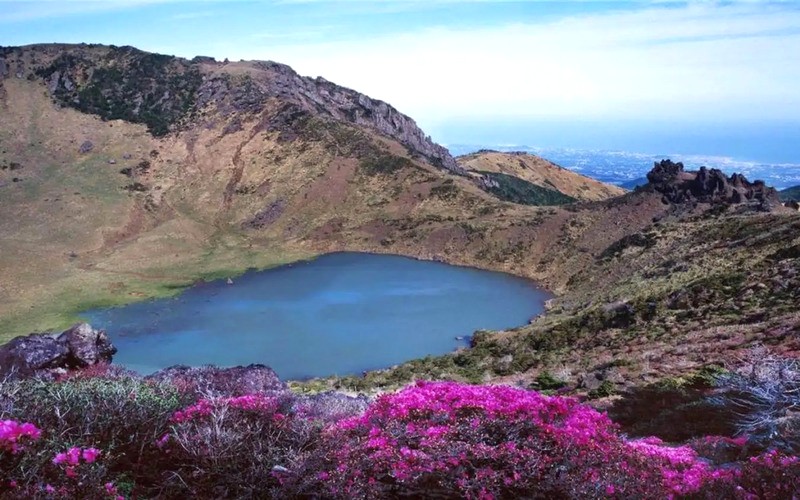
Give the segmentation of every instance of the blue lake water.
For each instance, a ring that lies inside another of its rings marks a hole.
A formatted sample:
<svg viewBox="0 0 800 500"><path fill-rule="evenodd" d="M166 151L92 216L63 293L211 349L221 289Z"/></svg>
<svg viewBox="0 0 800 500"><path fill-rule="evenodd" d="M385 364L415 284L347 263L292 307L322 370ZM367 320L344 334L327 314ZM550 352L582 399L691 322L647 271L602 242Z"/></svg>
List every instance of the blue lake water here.
<svg viewBox="0 0 800 500"><path fill-rule="evenodd" d="M174 364L230 366L260 362L272 367L283 379L298 379L316 376L356 374L365 370L383 368L415 358L450 352L468 342L455 340L459 336L469 336L477 329L502 329L521 325L543 310L543 302L550 296L528 280L505 274L395 256L354 253L333 253L314 260L261 271L252 271L233 279L233 285L221 280L190 287L177 297L136 303L122 307L86 311L81 315L94 326L106 329L119 351L113 361L145 374Z"/></svg>

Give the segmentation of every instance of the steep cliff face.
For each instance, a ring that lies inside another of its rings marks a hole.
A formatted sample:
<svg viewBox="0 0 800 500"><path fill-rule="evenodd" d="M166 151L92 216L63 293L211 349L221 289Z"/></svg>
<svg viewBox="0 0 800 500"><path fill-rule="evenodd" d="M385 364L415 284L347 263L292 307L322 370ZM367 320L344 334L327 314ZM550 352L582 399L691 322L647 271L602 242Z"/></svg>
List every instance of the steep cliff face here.
<svg viewBox="0 0 800 500"><path fill-rule="evenodd" d="M287 65L261 61L231 63L205 58L186 59L149 53L130 47L83 45L37 45L7 50L0 59L0 73L14 72L20 78L44 80L53 99L61 104L108 119L117 119L146 124L151 133L160 136L182 129L193 119L201 117L209 108L232 120L227 126L229 131L240 130L242 120L267 112L272 115L271 128L279 128L305 113L371 129L402 144L414 155L458 175L466 174L445 148L433 142L411 119L388 104L320 78L301 77Z"/></svg>

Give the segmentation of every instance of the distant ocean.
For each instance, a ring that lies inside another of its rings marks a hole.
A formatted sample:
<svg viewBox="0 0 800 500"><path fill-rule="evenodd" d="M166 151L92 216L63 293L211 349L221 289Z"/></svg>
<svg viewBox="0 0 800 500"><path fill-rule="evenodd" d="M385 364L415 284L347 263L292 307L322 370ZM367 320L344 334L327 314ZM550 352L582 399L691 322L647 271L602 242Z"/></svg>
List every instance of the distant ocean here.
<svg viewBox="0 0 800 500"><path fill-rule="evenodd" d="M561 166L607 183L618 185L626 185L635 180L644 178L655 162L667 158L684 163L687 169L696 169L702 166L719 169L729 175L733 173L742 173L750 180L762 179L769 185L780 189L800 185L800 163L770 163L741 160L722 156L686 155L678 153L668 154L654 154L619 151L585 150L560 148L547 148L511 145L480 146L472 145L450 145L449 149L453 155L467 154L482 149L491 149L501 151L524 151L543 157Z"/></svg>
<svg viewBox="0 0 800 500"><path fill-rule="evenodd" d="M564 167L605 182L622 185L645 176L655 161L668 158L674 161L681 161L691 170L705 165L710 168L718 168L727 174L742 173L750 180L760 179L779 189L800 185L800 124L785 123L734 125L698 125L690 126L643 125L638 130L634 124L612 126L588 123L571 124L567 123L532 124L526 123L482 123L469 127L465 124L446 128L445 137L458 137L459 141L451 141L447 146L454 155L466 154L481 149L492 149L502 151L524 151L539 155Z"/></svg>

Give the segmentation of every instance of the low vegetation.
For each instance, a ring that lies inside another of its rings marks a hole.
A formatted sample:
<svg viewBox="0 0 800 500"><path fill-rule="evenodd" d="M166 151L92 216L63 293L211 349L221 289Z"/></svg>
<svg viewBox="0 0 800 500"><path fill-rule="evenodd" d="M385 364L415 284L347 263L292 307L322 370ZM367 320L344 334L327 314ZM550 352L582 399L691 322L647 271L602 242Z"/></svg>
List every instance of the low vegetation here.
<svg viewBox="0 0 800 500"><path fill-rule="evenodd" d="M51 82L53 97L63 105L73 107L83 112L97 115L106 120L125 120L132 123L143 123L154 136L164 136L193 109L197 90L202 82L202 77L197 67L175 57L144 52L130 47L114 48L105 57L107 65L95 67L94 62L70 53L62 54L50 64L37 70L37 75Z"/></svg>
<svg viewBox="0 0 800 500"><path fill-rule="evenodd" d="M512 387L420 382L396 393L378 396L361 415L336 404L311 409L301 397L284 392L275 394L199 395L190 387L147 381L122 371L98 366L59 381L3 381L0 404L0 465L4 498L244 498L283 497L369 498L417 495L471 498L517 498L521 496L572 498L604 497L615 498L786 498L800 486L800 461L795 444L777 440L767 444L747 437L696 436L683 443L668 444L657 438L627 439L607 416L575 400ZM721 376L715 380L724 392L742 387ZM794 398L793 387L785 386L769 398ZM786 372L795 377L796 367L789 363ZM742 423L760 412L742 414ZM758 392L759 382L747 386ZM776 413L767 419L787 418Z"/></svg>
<svg viewBox="0 0 800 500"><path fill-rule="evenodd" d="M554 189L550 189L539 186L518 177L506 174L494 172L481 171L480 173L498 185L488 188L488 191L495 195L501 200L519 204L540 206L545 205L560 205L574 202L576 199L566 195Z"/></svg>

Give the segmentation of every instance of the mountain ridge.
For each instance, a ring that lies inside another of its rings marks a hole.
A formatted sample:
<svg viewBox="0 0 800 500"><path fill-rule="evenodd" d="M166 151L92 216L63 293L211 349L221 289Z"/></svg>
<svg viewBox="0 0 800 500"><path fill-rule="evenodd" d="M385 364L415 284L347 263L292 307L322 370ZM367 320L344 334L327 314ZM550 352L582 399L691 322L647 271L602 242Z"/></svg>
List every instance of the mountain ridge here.
<svg viewBox="0 0 800 500"><path fill-rule="evenodd" d="M109 119L124 119L136 123L145 123L154 135L163 136L172 129L180 129L180 120L203 111L208 106L215 106L222 116L230 115L232 111L254 113L264 110L266 101L271 98L287 99L304 111L311 109L359 125L367 125L426 155L435 163L458 174L460 170L446 149L432 142L411 119L383 101L376 100L321 78L302 77L287 65L269 61L215 62L203 57L190 60L178 57L150 53L128 46L79 45L75 44L37 44L16 48L6 47L0 52L7 74L13 73L17 78L39 77L45 80L52 97L62 104ZM166 119L156 121L148 109L140 110L141 104L148 104ZM147 95L138 95L132 84L149 83ZM230 76L238 74L242 77L236 92L232 92ZM165 105L176 98L175 89L184 91L175 107ZM181 83L158 81L169 75L171 81L175 74L181 77ZM134 82L125 80L122 74L127 70ZM228 77L219 77L220 68L226 68ZM108 104L133 97L133 102ZM163 96L148 95L163 90ZM234 128L238 126L235 121L226 125ZM97 81L93 79L95 72L99 73Z"/></svg>

